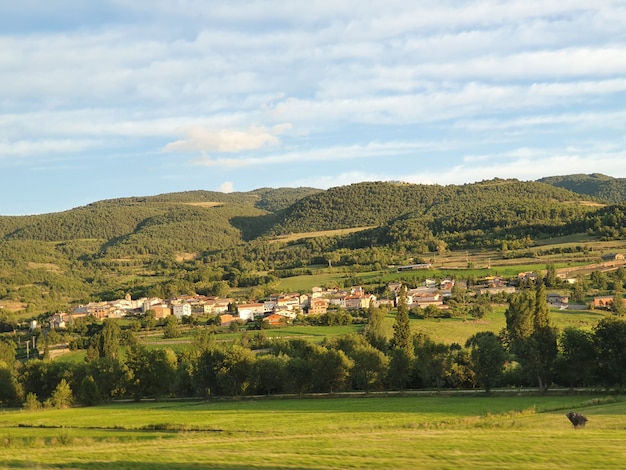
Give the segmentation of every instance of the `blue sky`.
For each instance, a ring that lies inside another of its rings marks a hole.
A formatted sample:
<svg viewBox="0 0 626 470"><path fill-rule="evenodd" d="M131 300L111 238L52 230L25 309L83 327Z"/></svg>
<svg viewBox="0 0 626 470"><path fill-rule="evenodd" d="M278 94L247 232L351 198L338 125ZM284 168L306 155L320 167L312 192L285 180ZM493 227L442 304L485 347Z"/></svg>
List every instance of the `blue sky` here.
<svg viewBox="0 0 626 470"><path fill-rule="evenodd" d="M325 188L362 181L399 180L417 183L462 184L498 177L533 180L546 176L595 172L626 178L626 1L593 0L422 1L390 0L243 1L201 0L23 0L0 3L0 160L1 182L0 215L16 215L62 211L103 199L202 189L216 191L246 191L262 187L306 186Z"/></svg>

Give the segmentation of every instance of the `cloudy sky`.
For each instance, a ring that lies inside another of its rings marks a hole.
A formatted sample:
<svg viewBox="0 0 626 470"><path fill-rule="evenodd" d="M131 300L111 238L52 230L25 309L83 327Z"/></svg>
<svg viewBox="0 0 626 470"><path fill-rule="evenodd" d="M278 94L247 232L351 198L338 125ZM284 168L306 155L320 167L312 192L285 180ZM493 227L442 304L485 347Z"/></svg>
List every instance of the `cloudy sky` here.
<svg viewBox="0 0 626 470"><path fill-rule="evenodd" d="M462 184L495 177L533 180L545 176L595 172L626 178L626 0L420 0L317 0L310 2L287 0L22 0L0 3L0 215L55 212L114 197L139 196L189 190L246 191L261 187L307 186L325 188L368 180L400 180L417 183Z"/></svg>

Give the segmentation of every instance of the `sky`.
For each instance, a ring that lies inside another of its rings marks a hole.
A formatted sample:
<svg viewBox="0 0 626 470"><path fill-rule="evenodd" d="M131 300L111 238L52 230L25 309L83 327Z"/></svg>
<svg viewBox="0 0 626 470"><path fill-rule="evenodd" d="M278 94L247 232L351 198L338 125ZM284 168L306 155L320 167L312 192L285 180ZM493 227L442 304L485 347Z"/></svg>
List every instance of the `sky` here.
<svg viewBox="0 0 626 470"><path fill-rule="evenodd" d="M526 181L557 175L598 173L626 178L626 0L419 0L317 0L310 2L292 0L22 0L0 3L0 215L20 215L59 212L105 199L193 190L233 192L268 187L312 187L324 189L364 181L401 181L431 184L462 184L495 178L515 178Z"/></svg>

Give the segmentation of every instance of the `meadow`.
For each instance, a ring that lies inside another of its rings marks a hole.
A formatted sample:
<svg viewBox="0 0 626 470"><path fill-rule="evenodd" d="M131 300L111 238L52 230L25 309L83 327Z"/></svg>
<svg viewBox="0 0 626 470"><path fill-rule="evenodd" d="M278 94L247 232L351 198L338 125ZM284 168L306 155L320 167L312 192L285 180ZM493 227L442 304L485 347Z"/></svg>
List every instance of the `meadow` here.
<svg viewBox="0 0 626 470"><path fill-rule="evenodd" d="M0 412L0 468L33 468L116 469L127 468L152 469L209 468L230 470L243 469L404 469L490 469L521 468L530 469L623 468L626 460L626 402L622 397L564 396L486 396L476 393L471 395L419 396L284 398L263 398L219 401L116 403L97 407L31 411L16 410ZM573 410L584 414L590 419L585 429L574 429L564 414Z"/></svg>

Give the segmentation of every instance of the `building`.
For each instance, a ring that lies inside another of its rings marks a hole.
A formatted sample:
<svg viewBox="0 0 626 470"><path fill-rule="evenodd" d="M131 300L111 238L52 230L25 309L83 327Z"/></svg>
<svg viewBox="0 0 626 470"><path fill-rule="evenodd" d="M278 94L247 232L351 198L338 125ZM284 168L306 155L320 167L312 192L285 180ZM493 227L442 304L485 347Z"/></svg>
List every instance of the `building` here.
<svg viewBox="0 0 626 470"><path fill-rule="evenodd" d="M190 304L185 302L183 303L173 304L172 307L172 312L180 321L183 317L187 317L192 315L192 309Z"/></svg>
<svg viewBox="0 0 626 470"><path fill-rule="evenodd" d="M598 296L593 298L593 307L595 308L599 308L610 309L613 302L613 296Z"/></svg>

